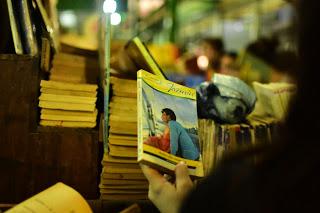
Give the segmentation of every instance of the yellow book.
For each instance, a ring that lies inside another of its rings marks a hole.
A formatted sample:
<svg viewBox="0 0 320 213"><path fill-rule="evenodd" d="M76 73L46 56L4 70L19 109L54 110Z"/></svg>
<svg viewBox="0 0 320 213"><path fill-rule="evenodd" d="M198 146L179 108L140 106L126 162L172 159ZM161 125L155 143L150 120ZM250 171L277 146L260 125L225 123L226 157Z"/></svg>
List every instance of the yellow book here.
<svg viewBox="0 0 320 213"><path fill-rule="evenodd" d="M139 169L137 168L124 168L113 166L107 166L109 167L105 167L105 168L108 174L109 173L114 173L119 174L117 173L126 174L134 174L141 173L142 175L142 172L140 168Z"/></svg>
<svg viewBox="0 0 320 213"><path fill-rule="evenodd" d="M12 208L7 211L7 213L30 212L52 213L53 212L64 212L85 213L91 213L92 211L90 207L84 198L76 191L72 188L62 183L58 183L45 190L26 200Z"/></svg>
<svg viewBox="0 0 320 213"><path fill-rule="evenodd" d="M100 182L102 186L105 185L146 185L148 184L147 180L125 180L109 179L101 179L101 182Z"/></svg>
<svg viewBox="0 0 320 213"><path fill-rule="evenodd" d="M94 84L84 84L68 83L64 82L52 81L41 80L40 85L43 88L57 89L66 90L79 91L96 92L98 86Z"/></svg>
<svg viewBox="0 0 320 213"><path fill-rule="evenodd" d="M182 161L186 162L189 170L189 174L194 177L204 177L203 165L198 134L198 121L196 103L196 93L195 89L186 87L161 78L143 70L139 70L137 74L138 80L137 84L138 98L137 106L138 110L138 162L148 164L165 172L174 174L175 165Z"/></svg>
<svg viewBox="0 0 320 213"><path fill-rule="evenodd" d="M46 109L41 109L41 114L52 115L62 115L71 116L88 117L96 117L98 113L98 110L96 109L95 108L93 112L75 111L64 110Z"/></svg>
<svg viewBox="0 0 320 213"><path fill-rule="evenodd" d="M136 123L137 121L137 115L135 114L132 115L131 113L129 114L122 114L114 115L116 114L111 114L109 118L110 122L132 122Z"/></svg>
<svg viewBox="0 0 320 213"><path fill-rule="evenodd" d="M43 93L39 96L39 100L49 101L67 103L85 104L95 104L95 103L97 99L96 97L86 97L74 96L66 95L48 94Z"/></svg>
<svg viewBox="0 0 320 213"><path fill-rule="evenodd" d="M110 102L112 103L109 103L110 110L121 110L132 111L132 113L137 113L137 106L136 104L132 105L134 104L128 104L116 103Z"/></svg>
<svg viewBox="0 0 320 213"><path fill-rule="evenodd" d="M62 66L70 66L84 68L99 69L98 64L98 60L94 58L90 57L87 57L79 55L66 53L61 53L61 52L57 54L56 53L53 59L53 66L57 66L55 65Z"/></svg>
<svg viewBox="0 0 320 213"><path fill-rule="evenodd" d="M107 189L111 189L126 190L143 190L147 191L148 187L149 184L135 185L109 185L101 184L100 183L99 188Z"/></svg>
<svg viewBox="0 0 320 213"><path fill-rule="evenodd" d="M77 96L86 97L96 97L97 95L97 91L90 92L82 91L67 90L57 89L45 88L41 88L40 91L42 93L48 94L63 95Z"/></svg>
<svg viewBox="0 0 320 213"><path fill-rule="evenodd" d="M117 201L130 200L147 200L147 194L111 194L101 193L101 195L100 199L105 200Z"/></svg>
<svg viewBox="0 0 320 213"><path fill-rule="evenodd" d="M264 84L257 82L253 82L253 87L256 93L258 102L256 103L260 108L260 116L270 116L275 118L281 121L286 116L288 107L291 97L295 94L296 90L296 86L294 84L284 83L274 83ZM254 111L253 114L257 114L259 117L259 114Z"/></svg>
<svg viewBox="0 0 320 213"><path fill-rule="evenodd" d="M116 173L112 173L108 170L104 170L104 171L101 176L101 177L106 179L110 179L123 180L121 179L130 180L147 180L142 172L143 171L140 171L136 173L130 173L124 172Z"/></svg>
<svg viewBox="0 0 320 213"><path fill-rule="evenodd" d="M40 123L41 126L45 126L60 127L80 128L94 128L96 126L96 122L90 122L78 121L80 122L74 121L64 121L46 120L41 120Z"/></svg>
<svg viewBox="0 0 320 213"><path fill-rule="evenodd" d="M130 163L133 164L137 164L136 160L131 158L117 157L110 156L109 154L105 154L103 157L102 163L107 165L109 163L122 163L126 164Z"/></svg>
<svg viewBox="0 0 320 213"><path fill-rule="evenodd" d="M135 136L118 135L114 134L110 134L109 137L109 139L124 140L137 141L137 137Z"/></svg>
<svg viewBox="0 0 320 213"><path fill-rule="evenodd" d="M132 104L136 105L137 103L137 98L122 97L114 96L113 96L111 100L112 103L116 103L127 104ZM135 89L136 91L136 86Z"/></svg>
<svg viewBox="0 0 320 213"><path fill-rule="evenodd" d="M112 139L109 138L108 142L113 145L126 146L138 147L137 146L137 140L135 141L126 140Z"/></svg>
<svg viewBox="0 0 320 213"><path fill-rule="evenodd" d="M136 98L137 96L137 94L135 93L119 91L113 91L113 92L115 96L124 97Z"/></svg>
<svg viewBox="0 0 320 213"><path fill-rule="evenodd" d="M110 133L118 134L133 135L137 135L137 123L133 122L126 122L110 121L109 126L110 124Z"/></svg>
<svg viewBox="0 0 320 213"><path fill-rule="evenodd" d="M110 81L112 85L117 86L132 87L130 88L135 87L136 87L137 81L135 80L125 79L119 78L112 76L111 78L110 76Z"/></svg>
<svg viewBox="0 0 320 213"><path fill-rule="evenodd" d="M145 189L127 189L129 190L124 189L120 189L106 188L107 189L103 188L100 188L100 193L103 194L119 194L123 195L128 194L130 195L135 194L140 194L145 195L149 192Z"/></svg>
<svg viewBox="0 0 320 213"><path fill-rule="evenodd" d="M40 62L40 66L43 71L48 72L50 68L50 49L51 51L50 42L48 38L42 37L41 40L41 53Z"/></svg>
<svg viewBox="0 0 320 213"><path fill-rule="evenodd" d="M41 100L39 102L39 107L50 109L55 109L68 110L81 111L85 111L94 112L95 108L95 104L87 104L71 103L67 103L57 102Z"/></svg>
<svg viewBox="0 0 320 213"><path fill-rule="evenodd" d="M45 109L41 109L41 113L40 118L46 120L54 120L73 121L84 121L95 122L98 112L98 110L96 109L92 112L72 111L65 110Z"/></svg>
<svg viewBox="0 0 320 213"><path fill-rule="evenodd" d="M139 69L143 69L158 76L159 79L166 79L165 75L164 74L160 67L154 59L145 45L139 38L140 37L135 37L126 44L125 49L129 57Z"/></svg>
<svg viewBox="0 0 320 213"><path fill-rule="evenodd" d="M109 151L111 156L120 157L137 157L137 149L136 147L122 146L115 145L109 144Z"/></svg>

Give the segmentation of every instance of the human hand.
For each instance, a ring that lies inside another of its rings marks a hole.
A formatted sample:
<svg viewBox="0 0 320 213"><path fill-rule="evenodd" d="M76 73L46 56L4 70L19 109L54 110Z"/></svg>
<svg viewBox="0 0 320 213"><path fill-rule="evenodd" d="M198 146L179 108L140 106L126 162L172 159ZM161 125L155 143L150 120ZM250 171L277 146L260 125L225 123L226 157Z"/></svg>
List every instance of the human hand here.
<svg viewBox="0 0 320 213"><path fill-rule="evenodd" d="M193 187L193 184L188 173L187 165L181 161L175 168L175 174L176 178L174 183L169 182L166 177L162 175L156 170L146 165L140 164L143 172L149 182L149 188L148 197L162 213L174 213L178 212L183 201Z"/></svg>

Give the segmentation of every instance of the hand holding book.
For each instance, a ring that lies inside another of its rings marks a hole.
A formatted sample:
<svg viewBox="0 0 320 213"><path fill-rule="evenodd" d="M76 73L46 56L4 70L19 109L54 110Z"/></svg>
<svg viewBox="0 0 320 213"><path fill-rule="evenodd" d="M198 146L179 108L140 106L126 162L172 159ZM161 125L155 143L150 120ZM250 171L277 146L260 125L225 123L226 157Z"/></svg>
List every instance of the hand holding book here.
<svg viewBox="0 0 320 213"><path fill-rule="evenodd" d="M193 187L193 184L190 178L187 165L183 162L181 162L176 165L175 170L175 182L173 183L170 182L162 175L156 170L146 165L140 164L142 170L149 182L149 192L148 194L149 198L156 206L161 212L179 212L180 207L185 197L186 197Z"/></svg>

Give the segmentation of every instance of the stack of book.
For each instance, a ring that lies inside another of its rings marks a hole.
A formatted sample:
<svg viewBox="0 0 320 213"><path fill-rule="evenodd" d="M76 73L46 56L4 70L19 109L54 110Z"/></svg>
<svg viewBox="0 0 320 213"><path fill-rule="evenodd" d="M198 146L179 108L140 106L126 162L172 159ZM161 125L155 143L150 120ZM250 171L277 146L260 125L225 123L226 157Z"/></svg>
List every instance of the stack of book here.
<svg viewBox="0 0 320 213"><path fill-rule="evenodd" d="M41 88L41 94L39 98L39 108L41 106L40 125L45 126L72 127L77 128L79 127L92 128L96 126L96 118L98 112L96 108L97 92L97 85L91 84L70 83L66 82L51 81L42 80L40 84Z"/></svg>
<svg viewBox="0 0 320 213"><path fill-rule="evenodd" d="M147 197L148 183L143 174L137 162L137 81L111 77L112 97L109 106L109 121L108 148L108 152L105 152L102 163L103 167L101 178L100 186L101 199L108 200L133 200L146 199Z"/></svg>
<svg viewBox="0 0 320 213"><path fill-rule="evenodd" d="M206 176L213 170L217 167L222 158L228 154L238 151L245 150L253 146L256 146L260 144L264 144L271 143L277 135L277 126L279 122L277 119L269 117L259 117L249 116L245 123L237 124L229 125L231 124L221 124L217 123L212 120L202 119L199 120L199 130L200 144L202 152L204 172Z"/></svg>
<svg viewBox="0 0 320 213"><path fill-rule="evenodd" d="M88 55L80 55L60 52L54 55L52 62L52 67L50 71L50 80L57 81L62 81L74 83L85 83L94 84L98 82L98 76L99 66L98 61L95 57L91 57Z"/></svg>

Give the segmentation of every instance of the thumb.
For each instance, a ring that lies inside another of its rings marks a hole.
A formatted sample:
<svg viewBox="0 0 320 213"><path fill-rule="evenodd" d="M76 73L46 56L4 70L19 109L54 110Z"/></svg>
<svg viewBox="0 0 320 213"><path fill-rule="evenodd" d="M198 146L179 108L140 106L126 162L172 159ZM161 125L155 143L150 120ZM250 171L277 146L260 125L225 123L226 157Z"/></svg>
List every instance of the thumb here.
<svg viewBox="0 0 320 213"><path fill-rule="evenodd" d="M175 169L176 181L176 186L177 190L188 190L189 188L191 189L193 185L189 175L188 169L187 165L183 162L179 162L181 163L178 163Z"/></svg>

